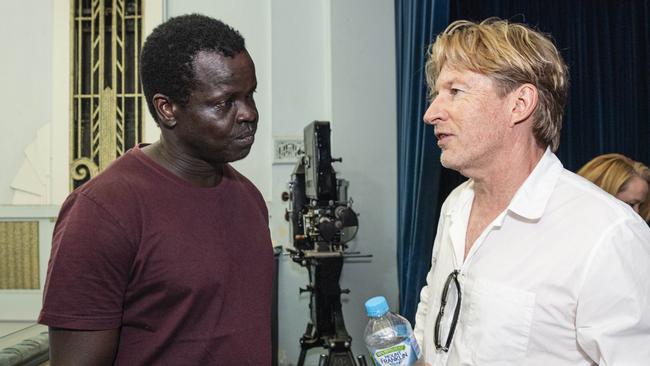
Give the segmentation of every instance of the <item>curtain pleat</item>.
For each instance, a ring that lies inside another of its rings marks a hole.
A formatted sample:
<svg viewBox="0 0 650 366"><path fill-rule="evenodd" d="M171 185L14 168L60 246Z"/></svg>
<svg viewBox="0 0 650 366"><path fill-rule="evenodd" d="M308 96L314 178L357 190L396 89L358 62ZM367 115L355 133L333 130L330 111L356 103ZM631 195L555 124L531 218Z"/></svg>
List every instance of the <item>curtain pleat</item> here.
<svg viewBox="0 0 650 366"><path fill-rule="evenodd" d="M397 75L398 165L398 247L397 254L400 294L400 312L412 322L419 297L419 290L422 286L429 267L434 230L437 219L436 212L440 176L439 151L434 146L433 128L422 123L422 117L427 105L427 90L424 80L424 65L427 46L446 23L449 9L445 2L395 0L396 16Z"/></svg>

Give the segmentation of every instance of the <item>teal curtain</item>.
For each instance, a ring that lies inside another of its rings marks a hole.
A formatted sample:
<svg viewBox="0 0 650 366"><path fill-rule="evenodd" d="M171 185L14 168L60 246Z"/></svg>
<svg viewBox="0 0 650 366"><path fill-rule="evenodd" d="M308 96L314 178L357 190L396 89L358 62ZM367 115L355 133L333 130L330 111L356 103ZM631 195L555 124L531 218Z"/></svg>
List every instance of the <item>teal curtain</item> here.
<svg viewBox="0 0 650 366"><path fill-rule="evenodd" d="M431 128L420 122L426 106L426 91L423 66L426 47L452 20L465 19L478 21L494 16L528 24L552 36L569 67L571 80L570 92L559 149L557 154L567 169L575 171L596 155L612 152L621 153L648 165L650 161L650 27L650 4L644 0L554 0L534 1L500 0L396 0L398 151L398 234L397 253L401 313L413 322L420 291L430 266L430 258L440 207L446 196L463 178L439 166L439 154Z"/></svg>
<svg viewBox="0 0 650 366"><path fill-rule="evenodd" d="M422 123L422 117L427 105L427 89L424 80L424 65L427 46L446 25L448 21L449 10L448 3L441 1L421 1L395 0L396 24L398 143L398 248L397 256L400 297L400 313L413 322L420 291L429 268L431 250L437 218L435 209L439 203L438 187L440 183L441 169L439 162L439 150L434 145L433 130Z"/></svg>

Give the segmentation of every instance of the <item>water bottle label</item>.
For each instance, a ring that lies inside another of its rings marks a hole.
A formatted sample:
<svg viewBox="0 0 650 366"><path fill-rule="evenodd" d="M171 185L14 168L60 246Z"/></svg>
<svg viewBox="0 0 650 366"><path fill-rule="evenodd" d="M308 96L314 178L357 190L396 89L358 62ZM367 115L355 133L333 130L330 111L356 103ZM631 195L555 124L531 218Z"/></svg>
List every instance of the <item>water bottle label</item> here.
<svg viewBox="0 0 650 366"><path fill-rule="evenodd" d="M410 337L405 341L393 346L386 348L374 350L371 355L376 366L409 366L414 364L420 356L419 348L414 338Z"/></svg>

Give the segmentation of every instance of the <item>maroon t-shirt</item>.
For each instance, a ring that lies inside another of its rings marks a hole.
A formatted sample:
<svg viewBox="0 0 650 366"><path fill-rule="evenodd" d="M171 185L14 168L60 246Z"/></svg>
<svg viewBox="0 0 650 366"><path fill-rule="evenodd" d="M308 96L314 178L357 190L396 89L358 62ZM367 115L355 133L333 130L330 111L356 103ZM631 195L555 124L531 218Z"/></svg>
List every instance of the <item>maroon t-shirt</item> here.
<svg viewBox="0 0 650 366"><path fill-rule="evenodd" d="M270 323L273 262L266 206L258 190L245 178L229 166L225 166L223 179L216 187L204 188L194 186L162 168L136 147L117 160L102 173L72 193L63 205L55 228L42 309L38 322L54 327L84 330L121 329L115 365L271 365L271 338Z"/></svg>

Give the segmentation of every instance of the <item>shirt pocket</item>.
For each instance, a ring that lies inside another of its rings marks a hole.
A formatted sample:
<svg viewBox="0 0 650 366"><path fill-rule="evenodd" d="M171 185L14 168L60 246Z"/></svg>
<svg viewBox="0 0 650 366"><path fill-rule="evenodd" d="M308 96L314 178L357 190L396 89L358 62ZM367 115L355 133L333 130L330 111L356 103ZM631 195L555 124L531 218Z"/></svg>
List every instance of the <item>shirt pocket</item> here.
<svg viewBox="0 0 650 366"><path fill-rule="evenodd" d="M465 334L465 342L472 360L467 364L478 365L520 366L526 355L529 339L535 303L535 293L517 289L487 280L476 280L466 295L469 305Z"/></svg>

